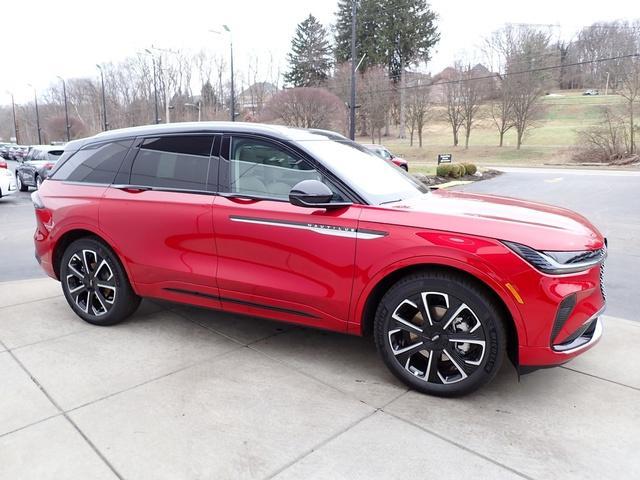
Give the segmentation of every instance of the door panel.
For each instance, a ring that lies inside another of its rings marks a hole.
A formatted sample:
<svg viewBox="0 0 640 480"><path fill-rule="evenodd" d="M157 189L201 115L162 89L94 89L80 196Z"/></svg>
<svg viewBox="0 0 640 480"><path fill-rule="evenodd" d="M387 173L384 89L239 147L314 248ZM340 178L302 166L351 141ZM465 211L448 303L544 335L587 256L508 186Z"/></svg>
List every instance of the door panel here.
<svg viewBox="0 0 640 480"><path fill-rule="evenodd" d="M214 203L214 216L218 261L217 281L224 309L262 315L337 330L345 331L353 277L357 222L361 209L357 206L331 211L298 207L279 201L216 197Z"/></svg>
<svg viewBox="0 0 640 480"><path fill-rule="evenodd" d="M106 190L100 205L100 224L103 229L110 232L114 241L126 260L134 283L139 294L210 306L219 306L215 274L217 261L212 208L214 196L208 189L208 174L217 158L211 158L214 135L175 135L141 139L135 143L140 147L132 152L115 178L123 184L112 185Z"/></svg>
<svg viewBox="0 0 640 480"><path fill-rule="evenodd" d="M212 216L213 196L196 194L161 191L141 191L123 190L111 187L106 190L100 205L100 223L102 228L110 233L112 238L125 257L135 284L157 284L157 288L187 288L183 285L194 284L210 287L212 296L216 294L215 287L216 252Z"/></svg>

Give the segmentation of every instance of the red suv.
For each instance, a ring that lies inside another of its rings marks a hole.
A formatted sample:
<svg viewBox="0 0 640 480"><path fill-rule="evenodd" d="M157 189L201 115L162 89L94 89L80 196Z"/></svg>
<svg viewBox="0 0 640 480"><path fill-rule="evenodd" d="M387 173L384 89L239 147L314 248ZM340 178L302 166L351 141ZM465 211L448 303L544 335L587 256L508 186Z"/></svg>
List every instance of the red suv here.
<svg viewBox="0 0 640 480"><path fill-rule="evenodd" d="M602 334L600 316L605 304L601 281L607 241L583 216L561 208L500 197L429 190L405 172L365 152L358 145L332 134L275 126L235 123L200 123L159 125L112 131L69 143L50 175L33 197L37 220L35 242L37 259L48 274L59 280L69 305L82 319L99 326L121 322L135 311L142 297L152 297L358 335L372 334L385 365L410 387L433 395L449 396L465 394L492 380L507 353L520 371L561 364L592 347Z"/></svg>

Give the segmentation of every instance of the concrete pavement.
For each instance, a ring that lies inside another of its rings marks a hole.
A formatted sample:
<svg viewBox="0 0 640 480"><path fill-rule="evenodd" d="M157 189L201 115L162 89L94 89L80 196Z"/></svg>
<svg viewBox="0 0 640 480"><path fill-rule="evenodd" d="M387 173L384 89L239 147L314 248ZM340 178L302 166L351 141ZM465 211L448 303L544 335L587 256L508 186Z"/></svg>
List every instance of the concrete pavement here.
<svg viewBox="0 0 640 480"><path fill-rule="evenodd" d="M246 478L315 479L428 478L640 478L640 380L639 323L606 316L604 337L597 347L564 367L536 372L519 380L508 364L490 386L463 399L441 399L410 392L385 370L370 340L301 328L273 322L169 304L145 301L136 316L119 326L104 328L84 324L66 305L58 283L49 279L0 283L0 478L15 479L114 478L137 479Z"/></svg>

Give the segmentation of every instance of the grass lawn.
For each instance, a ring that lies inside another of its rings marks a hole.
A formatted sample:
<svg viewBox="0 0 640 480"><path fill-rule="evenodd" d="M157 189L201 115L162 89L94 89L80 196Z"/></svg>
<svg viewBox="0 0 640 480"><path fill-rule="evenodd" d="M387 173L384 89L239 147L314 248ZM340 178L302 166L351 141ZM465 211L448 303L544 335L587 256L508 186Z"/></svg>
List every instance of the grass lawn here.
<svg viewBox="0 0 640 480"><path fill-rule="evenodd" d="M606 105L623 105L623 99L617 95L583 96L581 91L562 91L556 94L543 97L541 102L544 109L543 117L528 133L520 150L515 149L516 138L514 129L505 134L504 147L498 147L498 134L487 111L482 112L482 116L471 134L469 150L463 146L453 147L452 134L448 124L434 112L434 118L423 131L423 148L418 148L416 138L413 146L409 146L409 139L398 139L397 133L382 139L382 143L395 154L407 159L410 163L410 170L426 173L431 173L427 168L437 164L437 153L452 153L455 161L475 163L479 165L540 165L552 163L566 163L571 161L572 149L576 143L578 130L597 124L600 120L600 108ZM360 137L358 141L369 143L372 138ZM464 145L464 137L460 142Z"/></svg>

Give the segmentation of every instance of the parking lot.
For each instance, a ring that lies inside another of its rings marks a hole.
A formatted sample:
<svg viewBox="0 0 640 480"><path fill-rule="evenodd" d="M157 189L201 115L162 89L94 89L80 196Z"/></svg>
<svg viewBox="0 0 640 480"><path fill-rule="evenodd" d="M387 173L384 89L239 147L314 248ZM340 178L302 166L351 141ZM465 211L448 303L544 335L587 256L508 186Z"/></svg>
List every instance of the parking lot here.
<svg viewBox="0 0 640 480"><path fill-rule="evenodd" d="M640 268L640 213L637 207L640 173L588 172L561 170L518 170L462 189L540 200L568 207L586 215L608 236L610 244L607 272L608 307L603 338L597 347L565 366L524 376L520 380L508 363L489 387L462 399L439 399L408 391L382 365L370 340L147 300L131 320L111 328L94 327L79 320L67 306L57 282L44 277L33 258L32 233L34 222L29 196L23 192L0 201L1 246L0 299L0 378L4 379L0 403L0 478L170 478L418 478L561 478L639 478L640 373L633 367L640 359L635 343L640 339L640 324L632 302L640 284L637 272Z"/></svg>

